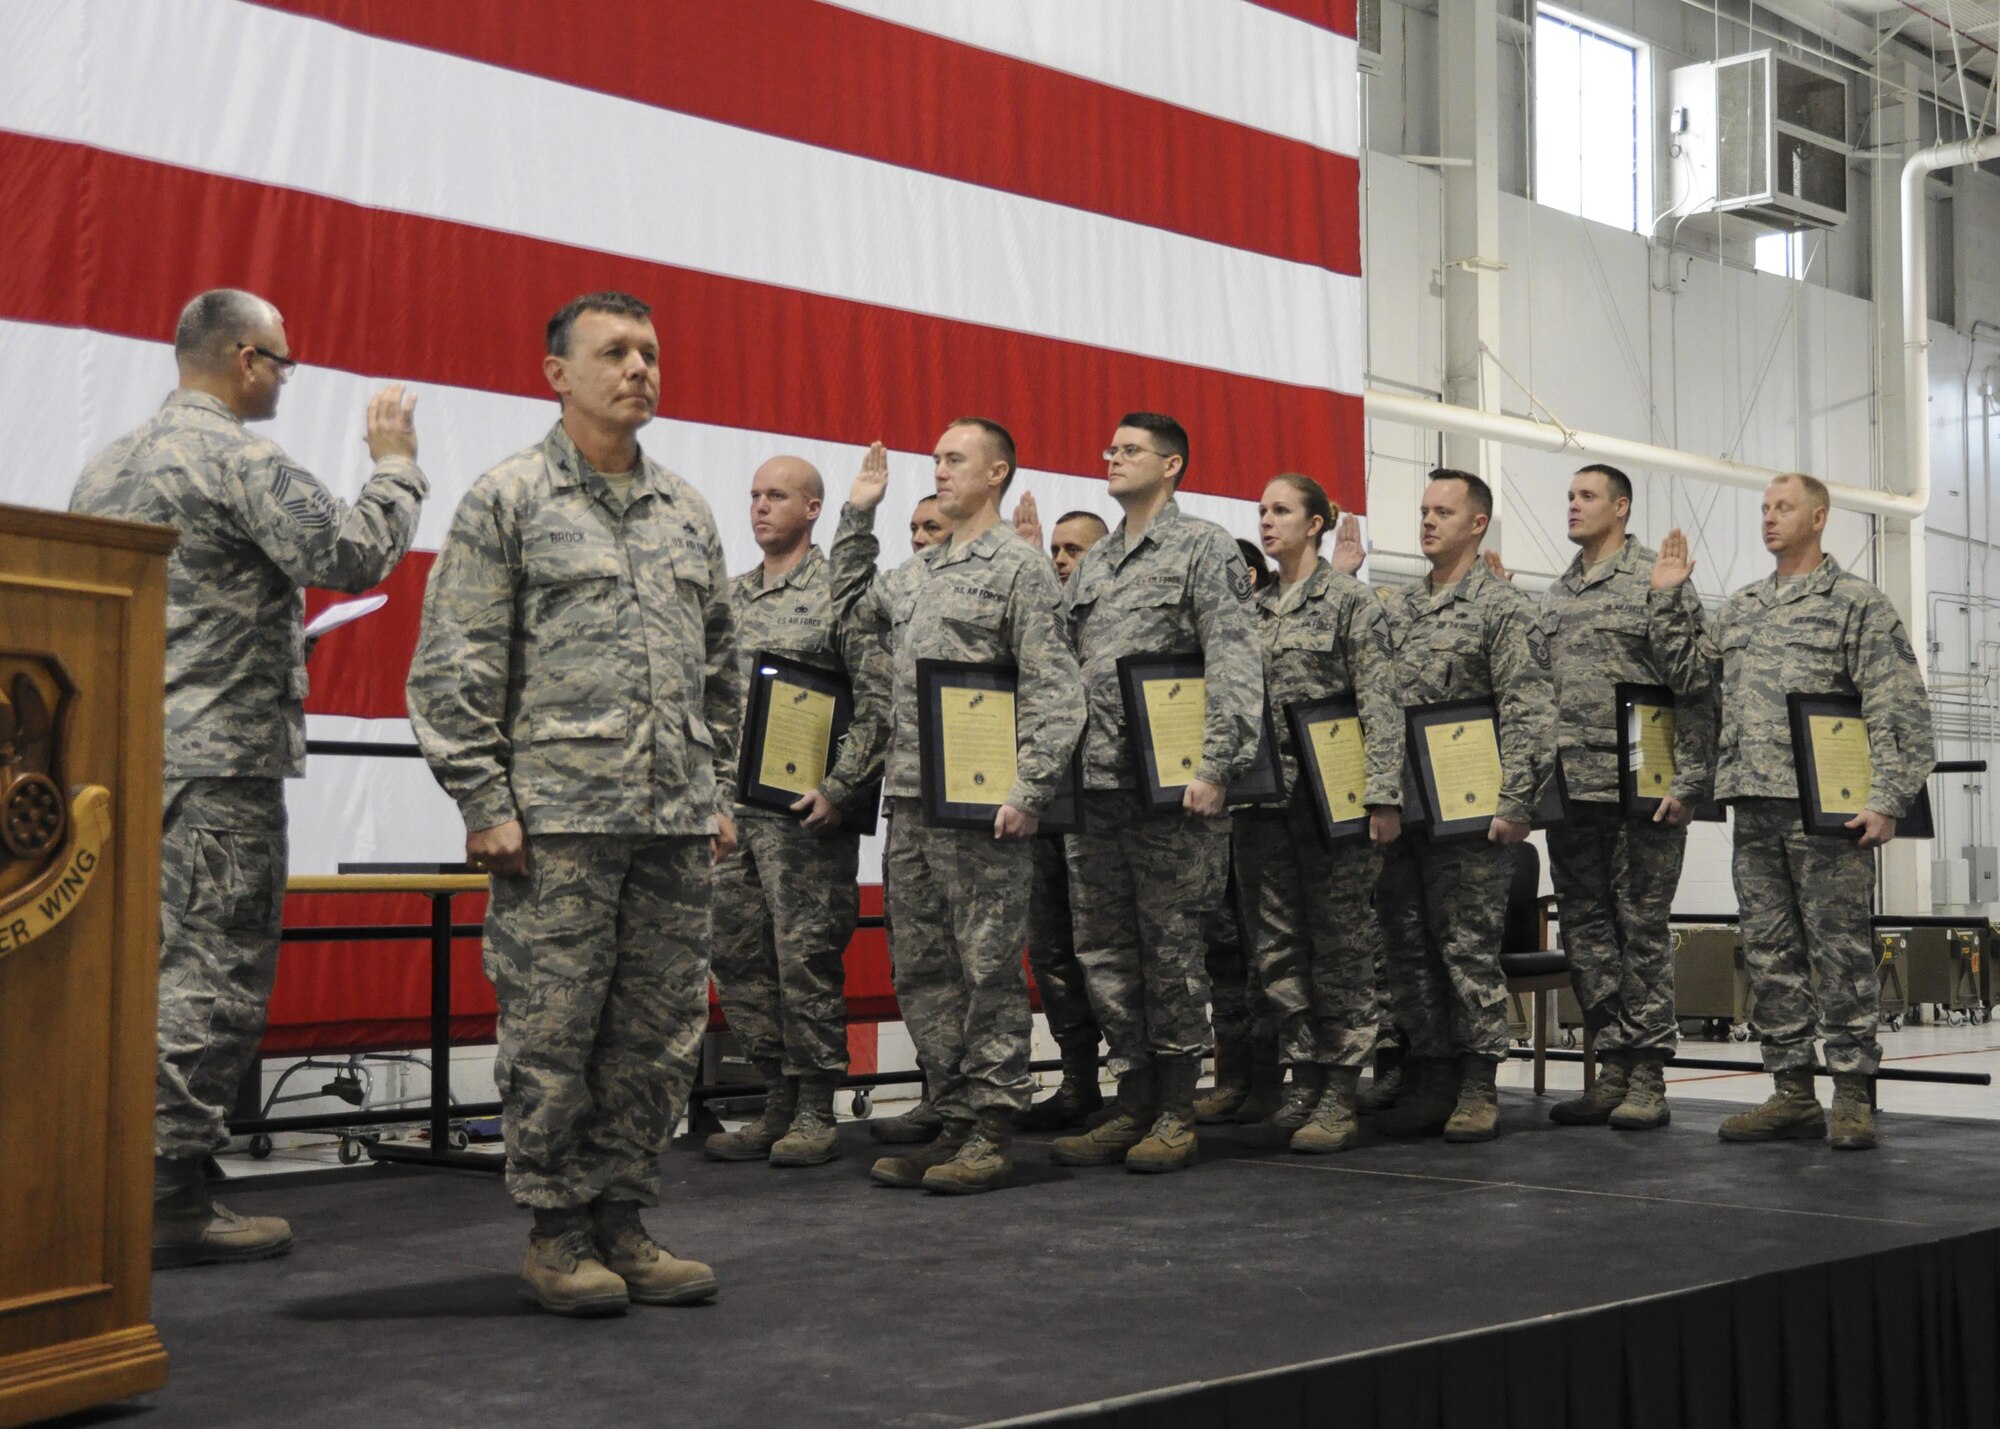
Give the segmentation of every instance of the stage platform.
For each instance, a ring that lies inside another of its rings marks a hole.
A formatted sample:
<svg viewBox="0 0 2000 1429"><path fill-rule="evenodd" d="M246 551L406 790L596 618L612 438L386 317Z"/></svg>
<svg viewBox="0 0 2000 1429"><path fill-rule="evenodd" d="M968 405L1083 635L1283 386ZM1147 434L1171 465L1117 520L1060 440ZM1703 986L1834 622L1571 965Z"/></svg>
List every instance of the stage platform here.
<svg viewBox="0 0 2000 1429"><path fill-rule="evenodd" d="M1123 1425L1666 1426L1995 1425L2000 1124L1886 1114L1880 1151L1836 1155L1823 1142L1735 1148L1715 1139L1726 1105L1677 1099L1671 1129L1642 1135L1552 1127L1542 1099L1506 1092L1501 1140L1485 1146L1376 1142L1331 1159L1245 1152L1231 1130L1206 1136L1198 1170L1161 1178L1053 1166L1044 1141L1023 1139L1018 1187L964 1200L872 1187L865 1173L876 1146L849 1124L843 1162L810 1172L711 1164L686 1144L669 1154L662 1238L716 1264L724 1291L712 1307L634 1310L620 1321L563 1322L521 1304L513 1286L527 1223L494 1178L388 1167L257 1179L226 1198L244 1210L292 1217L300 1245L287 1261L159 1276L154 1314L172 1359L162 1393L71 1422L148 1429L335 1426L972 1425L1023 1417Z"/></svg>

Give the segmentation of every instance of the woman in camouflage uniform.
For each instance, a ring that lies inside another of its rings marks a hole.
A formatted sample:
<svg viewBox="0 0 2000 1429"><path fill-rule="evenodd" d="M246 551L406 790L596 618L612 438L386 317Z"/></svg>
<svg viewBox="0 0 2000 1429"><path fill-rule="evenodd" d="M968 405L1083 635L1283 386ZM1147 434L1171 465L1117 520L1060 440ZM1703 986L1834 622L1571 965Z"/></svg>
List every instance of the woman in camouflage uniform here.
<svg viewBox="0 0 2000 1429"><path fill-rule="evenodd" d="M1280 1021L1280 1056L1291 1072L1285 1102L1250 1133L1258 1143L1312 1153L1346 1150L1359 1137L1354 1100L1358 1076L1376 1041L1375 952L1379 934L1371 900L1381 861L1376 846L1399 836L1404 733L1381 606L1365 585L1336 571L1318 552L1338 513L1318 482L1289 473L1272 479L1260 500L1260 537L1278 569L1278 580L1257 594L1266 688L1289 802L1282 808L1237 816L1235 865L1249 919L1254 966ZM1285 711L1290 705L1329 697L1357 699L1365 746L1368 838L1328 847L1317 824Z"/></svg>

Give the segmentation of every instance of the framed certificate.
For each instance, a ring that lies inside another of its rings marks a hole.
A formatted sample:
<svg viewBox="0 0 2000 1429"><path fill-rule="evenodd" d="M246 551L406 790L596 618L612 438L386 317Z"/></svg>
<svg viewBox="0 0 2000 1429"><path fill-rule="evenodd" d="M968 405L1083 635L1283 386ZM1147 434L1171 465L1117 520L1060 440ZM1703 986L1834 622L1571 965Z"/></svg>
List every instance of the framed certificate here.
<svg viewBox="0 0 2000 1429"><path fill-rule="evenodd" d="M1860 696L1793 693L1787 699L1802 820L1807 834L1858 840L1859 832L1844 826L1866 807L1872 788L1872 759ZM1897 825L1897 837L1927 838L1935 836L1927 785Z"/></svg>
<svg viewBox="0 0 2000 1429"><path fill-rule="evenodd" d="M1118 669L1127 733L1140 775L1140 800L1148 813L1180 809L1186 785L1192 781L1202 761L1206 707L1205 661L1198 655L1130 655L1119 659ZM1267 704L1262 713L1257 754L1250 770L1227 787L1225 798L1230 807L1283 803L1286 796L1276 758L1275 731Z"/></svg>
<svg viewBox="0 0 2000 1429"><path fill-rule="evenodd" d="M1416 707L1406 710L1409 755L1428 820L1428 835L1434 843L1485 836L1498 809L1502 777L1496 708L1490 701L1464 701Z"/></svg>
<svg viewBox="0 0 2000 1429"><path fill-rule="evenodd" d="M752 662L745 723L739 757L736 798L746 805L789 813L792 803L821 784L851 726L853 706L852 688L846 677L780 654L759 651ZM857 802L866 810L843 809L843 828L869 835L875 831L880 786L871 786Z"/></svg>
<svg viewBox="0 0 2000 1429"><path fill-rule="evenodd" d="M1016 781L1018 745L1016 714L1017 672L1010 666L919 659L916 666L921 799L928 826L989 829ZM1040 817L1039 832L1050 834L1076 833L1081 828L1080 749L1073 754L1052 804Z"/></svg>
<svg viewBox="0 0 2000 1429"><path fill-rule="evenodd" d="M1674 754L1677 729L1675 696L1666 686L1620 682L1614 686L1614 705L1617 728L1617 750L1621 812L1628 816L1653 816L1664 797L1670 797L1677 772Z"/></svg>
<svg viewBox="0 0 2000 1429"><path fill-rule="evenodd" d="M1286 718L1294 738L1303 788L1314 810L1321 837L1329 847L1367 837L1368 819L1366 796L1366 749L1355 699L1330 697L1291 704L1286 709Z"/></svg>

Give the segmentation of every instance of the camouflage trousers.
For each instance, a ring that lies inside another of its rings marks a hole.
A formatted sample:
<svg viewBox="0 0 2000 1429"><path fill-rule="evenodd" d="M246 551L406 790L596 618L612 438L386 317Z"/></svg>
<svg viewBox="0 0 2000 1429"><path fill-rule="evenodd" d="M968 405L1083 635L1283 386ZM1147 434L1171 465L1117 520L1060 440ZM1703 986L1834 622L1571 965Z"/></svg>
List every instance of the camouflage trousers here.
<svg viewBox="0 0 2000 1429"><path fill-rule="evenodd" d="M1331 852L1322 841L1311 810L1294 805L1282 812L1239 815L1235 822L1234 857L1260 982L1276 1014L1280 1060L1287 1065L1361 1066L1369 1059L1376 1042L1375 958L1380 938L1373 904L1381 857L1371 843L1348 843Z"/></svg>
<svg viewBox="0 0 2000 1429"><path fill-rule="evenodd" d="M707 1018L708 961L702 945L711 897L707 838L530 833L526 877L494 877L485 928L484 965L498 998L498 1051L493 1070L502 1103L508 1190L520 1204L540 1208L578 1208L603 1195L648 1206L659 1203L659 1163L691 1083Z"/></svg>
<svg viewBox="0 0 2000 1429"><path fill-rule="evenodd" d="M1032 1019L1022 961L1033 876L1030 840L995 841L989 829L928 828L915 798L892 798L889 834L884 852L884 880L892 942L892 969L897 999L935 1106L948 1118L970 1118L987 1109L1019 1112L1028 1106L1034 1086L1029 1070Z"/></svg>
<svg viewBox="0 0 2000 1429"><path fill-rule="evenodd" d="M1873 1075L1879 1067L1879 989L1871 925L1876 857L1850 839L1806 835L1795 800L1739 799L1733 804L1733 873L1744 953L1754 999L1752 1021L1762 1043L1764 1066L1772 1072L1812 1067L1814 1031L1825 1041L1825 1063L1831 1072Z"/></svg>
<svg viewBox="0 0 2000 1429"><path fill-rule="evenodd" d="M1076 957L1065 852L1061 837L1037 837L1031 841L1034 876L1031 896L1028 941L1029 964L1052 1037L1063 1049L1095 1053L1101 1037L1091 1012L1083 967Z"/></svg>
<svg viewBox="0 0 2000 1429"><path fill-rule="evenodd" d="M738 812L738 851L712 870L713 904L710 919L713 972L723 1012L746 1057L755 1064L779 1064L786 1076L843 1076L848 1067L843 955L858 921L858 836L852 832L813 833L792 819Z"/></svg>
<svg viewBox="0 0 2000 1429"><path fill-rule="evenodd" d="M1379 919L1385 940L1391 1012L1412 1056L1443 1059L1460 1054L1504 1059L1509 1041L1505 983L1499 961L1507 898L1514 870L1515 849L1481 839L1433 845L1424 833L1407 831L1386 849L1378 894Z"/></svg>
<svg viewBox="0 0 2000 1429"><path fill-rule="evenodd" d="M200 1158L227 1144L226 1117L261 1042L277 965L288 852L283 780L218 778L166 782L161 860L161 920L155 1134L156 1155L178 1159Z"/></svg>
<svg viewBox="0 0 2000 1429"><path fill-rule="evenodd" d="M1216 1044L1254 1040L1274 1045L1278 1037L1277 1019L1250 953L1250 944L1235 863L1232 855L1222 905L1203 915L1204 968L1210 984L1210 1016Z"/></svg>
<svg viewBox="0 0 2000 1429"><path fill-rule="evenodd" d="M1616 804L1574 802L1566 819L1550 827L1547 834L1551 879L1559 907L1562 945L1572 970L1572 985L1598 1052L1656 1049L1669 1052L1677 1045L1670 915L1686 849L1686 831L1643 817L1627 817Z"/></svg>
<svg viewBox="0 0 2000 1429"><path fill-rule="evenodd" d="M1132 791L1087 791L1083 796L1084 831L1068 836L1067 849L1079 957L1086 971L1091 1007L1110 1047L1109 1067L1115 1076L1149 1065L1156 1058L1206 1055L1210 1045L1204 919L1222 906L1227 878L1229 821L1141 811Z"/></svg>

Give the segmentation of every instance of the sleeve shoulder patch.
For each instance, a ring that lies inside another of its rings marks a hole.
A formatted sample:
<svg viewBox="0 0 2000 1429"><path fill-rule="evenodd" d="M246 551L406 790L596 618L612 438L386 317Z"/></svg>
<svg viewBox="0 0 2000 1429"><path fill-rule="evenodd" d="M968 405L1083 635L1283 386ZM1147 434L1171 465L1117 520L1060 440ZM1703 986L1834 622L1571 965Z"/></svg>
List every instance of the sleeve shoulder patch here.
<svg viewBox="0 0 2000 1429"><path fill-rule="evenodd" d="M1228 573L1227 577L1230 589L1238 600L1247 604L1250 600L1253 589L1251 576L1247 566L1241 558L1232 554L1232 558L1228 560L1226 567Z"/></svg>
<svg viewBox="0 0 2000 1429"><path fill-rule="evenodd" d="M1892 645L1900 659L1913 665L1918 664L1916 652L1908 636L1904 625L1899 618L1890 635Z"/></svg>
<svg viewBox="0 0 2000 1429"><path fill-rule="evenodd" d="M1541 669L1546 671L1552 668L1552 660L1548 638L1538 621L1532 621L1527 625L1526 637L1529 653L1535 664Z"/></svg>
<svg viewBox="0 0 2000 1429"><path fill-rule="evenodd" d="M271 492L278 506L300 527L310 530L321 529L333 523L336 513L334 500L316 480L299 468L281 463L274 467L270 479Z"/></svg>

